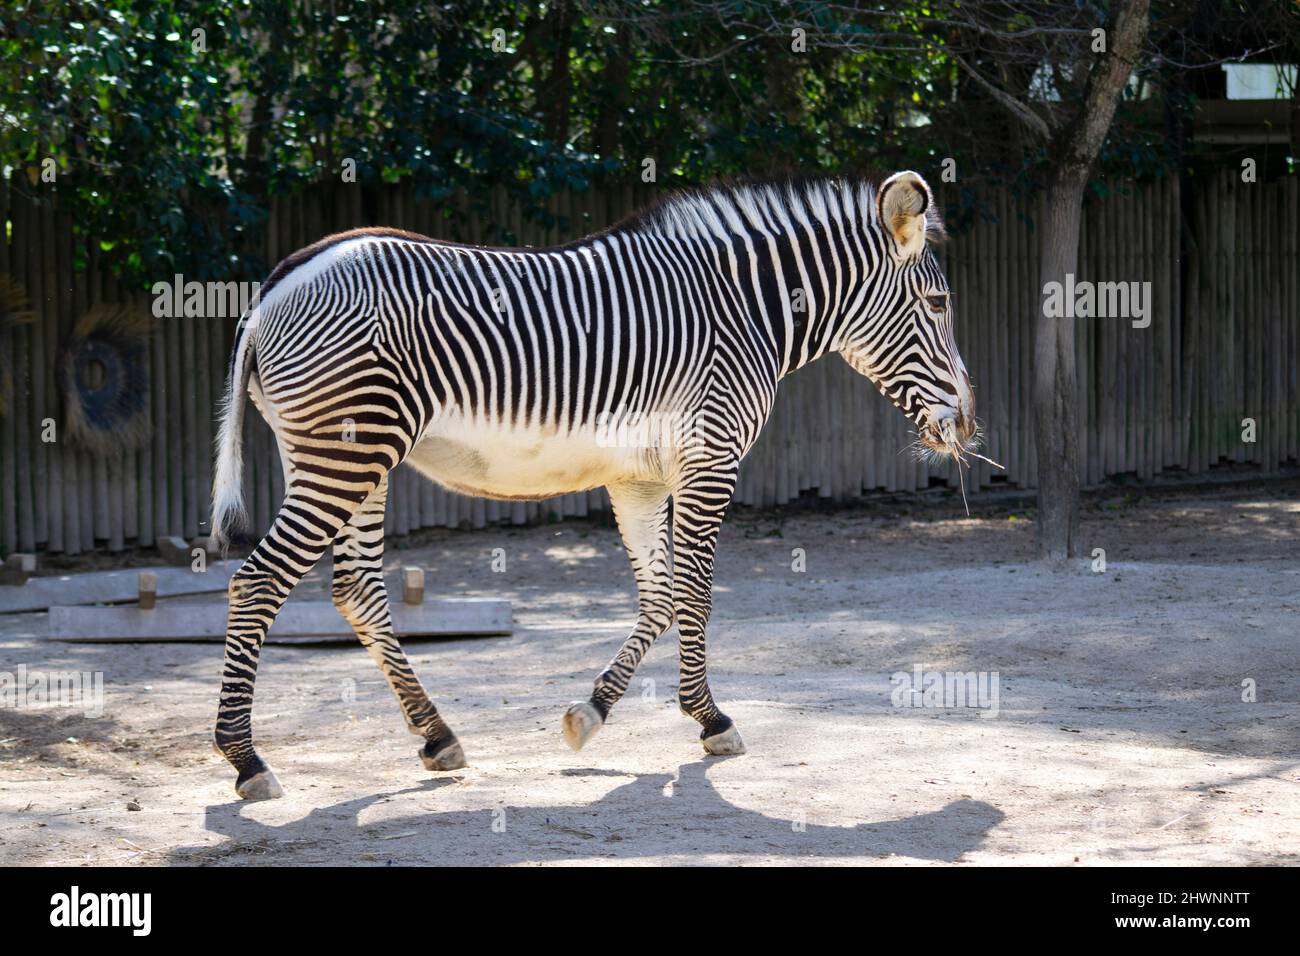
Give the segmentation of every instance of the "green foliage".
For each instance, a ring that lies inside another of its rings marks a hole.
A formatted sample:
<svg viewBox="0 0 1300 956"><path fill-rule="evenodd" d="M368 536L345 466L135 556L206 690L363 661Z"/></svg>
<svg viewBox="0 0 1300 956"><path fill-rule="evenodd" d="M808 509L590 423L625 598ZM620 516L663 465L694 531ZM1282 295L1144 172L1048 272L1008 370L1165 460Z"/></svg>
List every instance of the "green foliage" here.
<svg viewBox="0 0 1300 956"><path fill-rule="evenodd" d="M78 230L98 238L118 269L142 284L178 271L198 277L253 275L266 266L255 257L269 197L340 177L344 159L352 159L360 182L411 180L432 197L463 189L479 196L502 183L536 211L557 188L588 188L595 180L632 181L646 156L655 159L660 184L687 183L784 166L831 169L917 154L905 123L924 84L878 55L818 51L795 58L786 39L757 37L725 56L684 69L678 59L686 47L706 57L734 43L730 30L677 4L692 26L665 40L571 4L506 3L413 4L406 0L337 0L331 3L185 0L90 1L65 6L20 2L0 16L0 165L25 173L35 191L42 161L55 160L63 202L72 204Z"/></svg>
<svg viewBox="0 0 1300 956"><path fill-rule="evenodd" d="M793 166L804 170L914 167L937 179L942 158L956 158L967 212L981 174L1033 184L1050 158L958 69L952 46L964 40L958 19L974 8L996 17L998 3L889 8L799 0L776 5L758 0L578 0L414 3L409 0L131 0L44 4L15 0L0 12L0 164L41 193L40 164L53 158L59 171L58 189L83 234L96 237L122 274L144 284L178 271L197 277L257 276L267 267L256 255L270 197L341 177L344 160L354 160L359 182L409 181L434 198L460 190L479 197L502 184L537 215L555 190L636 181L644 158L654 158L661 186ZM1144 173L1164 168L1173 153L1166 130L1136 109L1123 111L1102 162ZM984 37L968 54L989 75L1024 84L1032 72L1008 67L1009 55L1048 56L1050 31L1029 44ZM1106 11L1086 3L1016 6L1004 30L1032 30L1058 15L1095 23ZM1171 38L1187 28L1170 2L1152 15ZM1163 102L1170 117L1190 108L1190 96L1181 91ZM806 31L807 51L793 50L795 28ZM1169 61L1141 68L1158 80Z"/></svg>
<svg viewBox="0 0 1300 956"><path fill-rule="evenodd" d="M127 274L159 276L181 268L202 277L230 273L264 215L255 200L230 180L220 133L236 112L230 96L230 53L244 45L239 22L216 4L110 5L90 2L73 5L18 4L0 25L0 162L21 172L35 189L44 163L54 160L60 191L70 203L78 230L97 237ZM190 31L196 23L204 23L209 45L206 55L193 53Z"/></svg>

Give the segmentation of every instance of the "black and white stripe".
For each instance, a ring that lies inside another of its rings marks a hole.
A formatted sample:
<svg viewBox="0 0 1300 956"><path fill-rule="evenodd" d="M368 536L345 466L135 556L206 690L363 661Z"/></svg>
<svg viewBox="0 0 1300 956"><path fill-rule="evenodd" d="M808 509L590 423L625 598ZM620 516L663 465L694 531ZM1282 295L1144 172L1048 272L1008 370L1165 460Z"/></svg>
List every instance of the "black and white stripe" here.
<svg viewBox="0 0 1300 956"><path fill-rule="evenodd" d="M238 792L251 797L278 795L278 784L251 744L251 703L259 650L268 626L296 583L333 546L334 598L392 685L431 769L463 766L460 746L426 695L393 635L382 575L382 519L388 473L403 460L453 490L494 497L538 499L598 486L607 486L639 587L638 621L622 648L597 679L592 696L566 713L565 736L578 748L595 732L624 693L645 650L676 620L680 630L680 704L702 724L703 745L713 754L743 751L739 734L714 702L705 673L705 642L717 532L734 490L740 461L758 438L782 376L831 351L839 352L917 424L920 440L937 451L970 439L975 429L970 386L954 342L946 283L925 238L942 230L928 189L916 173L899 173L878 187L839 178L721 186L673 198L611 230L554 249L512 250L455 245L393 230L364 230L330 237L280 263L238 332L219 447L213 523L220 540L236 529L242 514L239 453L243 395L248 391L277 434L286 473L286 498L272 526L233 579L216 743L239 771ZM655 421L653 441L611 441L609 422Z"/></svg>

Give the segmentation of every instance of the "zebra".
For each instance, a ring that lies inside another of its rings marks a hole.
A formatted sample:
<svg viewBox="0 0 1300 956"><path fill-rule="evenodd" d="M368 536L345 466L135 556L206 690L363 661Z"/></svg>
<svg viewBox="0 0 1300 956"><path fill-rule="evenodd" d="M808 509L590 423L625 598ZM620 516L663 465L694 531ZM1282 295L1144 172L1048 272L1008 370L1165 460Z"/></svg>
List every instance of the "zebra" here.
<svg viewBox="0 0 1300 956"><path fill-rule="evenodd" d="M784 375L835 351L915 423L920 452L958 458L977 443L971 382L956 348L948 287L932 247L945 233L931 190L917 172L901 171L878 183L839 175L738 181L673 194L616 226L564 245L544 249L490 248L439 241L395 229L371 228L331 235L278 264L237 328L218 436L212 512L214 546L225 548L243 526L241 435L246 394L275 432L285 476L285 498L269 529L232 577L215 743L237 772L236 792L248 800L281 796L280 783L252 744L251 723L255 676L264 635L296 583L333 547L332 599L391 685L428 770L449 771L467 766L462 746L426 692L394 635L382 571L384 509L390 472L403 461L450 490L501 499L535 500L604 486L638 586L637 619L619 651L563 716L562 736L577 751L602 727L650 646L675 622L679 631L679 707L699 723L702 746L712 756L744 753L741 733L715 702L705 669L716 542L742 460L758 438ZM619 440L621 423L653 419L669 423L651 440Z"/></svg>

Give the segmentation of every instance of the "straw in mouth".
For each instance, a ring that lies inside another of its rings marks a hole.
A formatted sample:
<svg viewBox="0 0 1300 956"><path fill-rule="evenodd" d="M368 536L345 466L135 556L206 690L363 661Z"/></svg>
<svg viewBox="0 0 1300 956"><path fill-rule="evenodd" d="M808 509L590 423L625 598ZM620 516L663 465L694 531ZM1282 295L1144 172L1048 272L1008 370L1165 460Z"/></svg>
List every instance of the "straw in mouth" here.
<svg viewBox="0 0 1300 956"><path fill-rule="evenodd" d="M951 419L947 419L939 427L939 438L942 445L942 451L933 443L923 440L918 433L916 441L900 451L912 450L918 458L935 463L944 455L949 456L958 463L959 482L964 506L969 517L969 505L965 491L965 476L962 469L969 469L970 465L967 456L979 459L998 469L1005 471L1005 466L969 447L964 447L957 437L955 422ZM978 438L970 444L977 444Z"/></svg>
<svg viewBox="0 0 1300 956"><path fill-rule="evenodd" d="M1005 471L1005 467L993 460L970 449L963 448L957 439L955 426L952 419L946 419L943 424L941 431L944 442L949 452L958 464L959 485L966 515L970 515L969 506L965 490L965 475L963 469L969 469L970 465L965 456L969 455L984 461L995 467Z"/></svg>

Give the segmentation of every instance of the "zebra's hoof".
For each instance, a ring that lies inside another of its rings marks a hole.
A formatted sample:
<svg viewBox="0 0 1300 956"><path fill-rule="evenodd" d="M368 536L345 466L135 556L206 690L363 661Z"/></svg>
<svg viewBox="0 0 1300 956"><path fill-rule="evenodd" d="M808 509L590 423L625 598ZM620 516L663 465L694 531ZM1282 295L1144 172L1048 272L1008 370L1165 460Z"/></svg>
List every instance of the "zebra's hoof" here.
<svg viewBox="0 0 1300 956"><path fill-rule="evenodd" d="M445 739L436 742L428 741L420 751L420 757L426 769L430 771L447 771L461 769L468 765L462 748L458 740L452 736L449 741Z"/></svg>
<svg viewBox="0 0 1300 956"><path fill-rule="evenodd" d="M709 736L702 736L701 740L704 748L708 754L718 756L737 755L746 753L746 748L734 722L724 730Z"/></svg>
<svg viewBox="0 0 1300 956"><path fill-rule="evenodd" d="M246 779L241 777L236 784L236 792L242 799L254 801L282 798L284 792L276 777L268 766L263 769L251 775Z"/></svg>
<svg viewBox="0 0 1300 956"><path fill-rule="evenodd" d="M579 751L585 744L603 725L603 719L596 707L587 701L574 701L566 711L563 720L563 733L566 741L572 750Z"/></svg>

